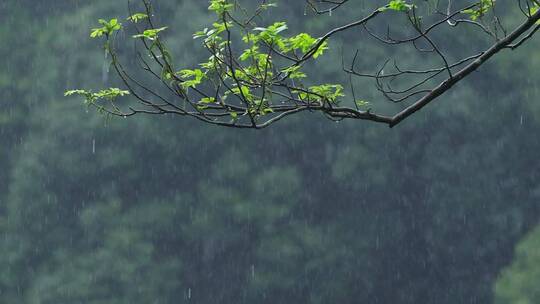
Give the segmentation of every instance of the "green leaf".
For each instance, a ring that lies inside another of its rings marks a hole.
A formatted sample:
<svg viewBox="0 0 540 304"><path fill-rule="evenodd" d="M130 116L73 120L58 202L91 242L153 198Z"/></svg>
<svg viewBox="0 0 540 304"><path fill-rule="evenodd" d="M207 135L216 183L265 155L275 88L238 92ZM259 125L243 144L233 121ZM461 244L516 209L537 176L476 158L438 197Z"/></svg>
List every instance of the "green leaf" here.
<svg viewBox="0 0 540 304"><path fill-rule="evenodd" d="M414 4L410 4L408 3L404 0L392 0L385 6L379 9L379 11L394 10L392 11L406 12L413 9L415 6Z"/></svg>
<svg viewBox="0 0 540 304"><path fill-rule="evenodd" d="M98 19L98 23L104 26L97 28L93 28L91 31L90 37L93 38L102 37L100 36L106 35L108 36L114 32L119 30L122 28L122 24L118 22L118 19L114 18L107 22L107 21L103 19Z"/></svg>
<svg viewBox="0 0 540 304"><path fill-rule="evenodd" d="M493 8L496 2L496 0L481 0L476 7L471 9L463 10L462 13L469 15L470 19L474 21L484 16L487 12Z"/></svg>
<svg viewBox="0 0 540 304"><path fill-rule="evenodd" d="M205 76L204 72L202 70L198 69L191 70L189 69L185 69L175 73L178 75L184 80L180 85L185 89L189 88L193 88L200 84Z"/></svg>
<svg viewBox="0 0 540 304"><path fill-rule="evenodd" d="M343 86L336 84L322 84L324 85L313 86L309 87L308 92L304 92L302 91L298 92L299 97L303 100L309 102L315 101L323 103L321 102L337 103L339 97L344 97L343 90Z"/></svg>
<svg viewBox="0 0 540 304"><path fill-rule="evenodd" d="M213 11L220 16L224 13L230 11L233 7L234 9L234 5L230 3L229 4L227 0L211 0L210 2L210 6L207 8L211 11Z"/></svg>
<svg viewBox="0 0 540 304"><path fill-rule="evenodd" d="M144 33L133 35L133 38L141 38L145 39L152 40L152 41L158 38L158 33L159 33L167 29L169 27L160 27L162 28L152 29L148 29L143 32Z"/></svg>
<svg viewBox="0 0 540 304"><path fill-rule="evenodd" d="M76 89L74 90L69 90L64 93L64 96L81 95L87 95L89 92L85 90L80 89Z"/></svg>
<svg viewBox="0 0 540 304"><path fill-rule="evenodd" d="M122 90L118 88L110 88L108 89L104 89L99 91L95 93L89 90L76 89L74 90L69 90L64 93L64 96L80 95L86 99L85 103L94 104L100 99L104 99L108 100L112 102L118 97L124 96L130 94L130 91Z"/></svg>
<svg viewBox="0 0 540 304"><path fill-rule="evenodd" d="M216 100L215 97L206 97L202 98L199 102L199 103L208 104L215 103Z"/></svg>
<svg viewBox="0 0 540 304"><path fill-rule="evenodd" d="M292 50L296 50L298 49L305 53L308 51L316 44L317 40L306 33L301 33L287 40Z"/></svg>
<svg viewBox="0 0 540 304"><path fill-rule="evenodd" d="M364 107L369 105L369 102L368 102L364 100L356 100L355 103L358 107Z"/></svg>
<svg viewBox="0 0 540 304"><path fill-rule="evenodd" d="M133 23L137 23L142 20L148 18L148 15L144 13L136 13L127 18L127 20L133 22Z"/></svg>
<svg viewBox="0 0 540 304"><path fill-rule="evenodd" d="M288 68L282 70L282 73L288 74L288 76L290 79L294 79L303 78L307 77L307 75L301 71L299 70L303 67L301 66L292 66Z"/></svg>

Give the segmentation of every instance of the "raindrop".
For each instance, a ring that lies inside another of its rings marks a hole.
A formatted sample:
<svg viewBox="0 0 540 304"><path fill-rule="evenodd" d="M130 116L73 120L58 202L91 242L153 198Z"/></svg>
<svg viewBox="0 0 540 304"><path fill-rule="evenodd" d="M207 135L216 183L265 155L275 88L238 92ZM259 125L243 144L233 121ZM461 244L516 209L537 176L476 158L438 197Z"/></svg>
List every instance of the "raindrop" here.
<svg viewBox="0 0 540 304"><path fill-rule="evenodd" d="M521 115L520 118L520 125L523 125L523 121L524 121L523 115Z"/></svg>
<svg viewBox="0 0 540 304"><path fill-rule="evenodd" d="M104 84L108 82L108 78L110 70L110 64L107 63L107 60L105 60L103 61L102 72L102 81ZM105 53L106 55L107 57L107 53Z"/></svg>
<svg viewBox="0 0 540 304"><path fill-rule="evenodd" d="M255 277L255 266L253 263L251 266L251 275L254 280Z"/></svg>
<svg viewBox="0 0 540 304"><path fill-rule="evenodd" d="M329 15L331 18L332 14L332 8L330 8L329 11Z"/></svg>
<svg viewBox="0 0 540 304"><path fill-rule="evenodd" d="M95 154L96 150L96 142L94 138L92 141L92 154Z"/></svg>
<svg viewBox="0 0 540 304"><path fill-rule="evenodd" d="M188 299L191 299L192 294L191 289L192 288L188 288L188 295L187 293Z"/></svg>

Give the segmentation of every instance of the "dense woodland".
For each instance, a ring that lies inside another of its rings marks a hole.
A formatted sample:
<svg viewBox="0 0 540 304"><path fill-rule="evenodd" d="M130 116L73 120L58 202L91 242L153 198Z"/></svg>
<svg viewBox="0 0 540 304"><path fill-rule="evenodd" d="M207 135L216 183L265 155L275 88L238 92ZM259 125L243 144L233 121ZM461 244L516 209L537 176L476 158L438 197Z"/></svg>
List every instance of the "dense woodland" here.
<svg viewBox="0 0 540 304"><path fill-rule="evenodd" d="M106 303L111 304L184 303L391 303L410 304L537 303L540 299L540 230L536 227L540 217L540 137L540 113L538 77L540 39L534 39L518 50L505 52L418 115L394 129L361 121L333 122L310 112L259 131L218 128L172 115L107 119L84 107L78 99L62 97L65 90L86 86L121 85L111 71L101 45L89 39L90 28L102 17L127 16L127 1L36 0L5 0L0 3L0 239L0 302L16 304ZM159 0L155 18L171 28L165 37L181 64L195 65L203 54L191 35L212 20L204 0ZM312 78L348 81L334 71L341 63L342 50L360 49L366 69L390 56L413 62L423 60L404 53L390 53L384 46L359 44L354 32L334 38L328 54L309 70ZM290 27L322 36L327 25L338 25L366 8L362 0L350 5L356 8L337 11L330 16L307 14L304 1L282 1L268 18L287 20ZM445 46L458 56L466 44L487 42L468 36L449 36ZM500 10L507 22L512 23L515 10ZM374 96L373 87L366 83L365 97Z"/></svg>

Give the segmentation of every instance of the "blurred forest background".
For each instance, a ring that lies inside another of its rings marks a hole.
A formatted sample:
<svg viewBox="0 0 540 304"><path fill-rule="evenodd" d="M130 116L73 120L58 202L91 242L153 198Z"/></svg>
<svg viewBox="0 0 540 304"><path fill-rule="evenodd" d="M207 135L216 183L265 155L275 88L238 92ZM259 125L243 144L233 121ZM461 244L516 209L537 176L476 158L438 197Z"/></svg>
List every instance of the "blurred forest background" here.
<svg viewBox="0 0 540 304"><path fill-rule="evenodd" d="M288 120L262 131L224 129L173 116L107 120L82 106L80 100L62 97L64 90L92 86L98 88L115 81L98 41L89 39L89 30L101 17L127 16L127 1L91 0L2 0L0 10L0 302L14 304L269 303L333 303L436 304L499 303L523 304L540 303L540 228L535 228L540 219L540 111L538 78L540 39L534 39L518 51L505 51L453 91L395 129L359 121L333 123L314 113ZM188 67L198 63L202 48L190 36L212 20L204 0L158 0L158 22L171 27L165 37L176 55L175 60ZM375 63L393 55L410 61L423 59L393 53L377 43L364 43L364 34L349 32L332 41L332 51L310 72L317 80L341 79L341 48L352 52L359 47L366 68L376 68ZM355 19L367 9L364 1L355 1L331 16L305 14L305 1L282 1L269 20L287 20L294 32L306 31L318 37L327 27ZM444 46L459 55L476 37L448 36ZM507 1L508 9L500 11L509 23L516 21L515 1ZM373 96L373 87L366 86L365 96Z"/></svg>

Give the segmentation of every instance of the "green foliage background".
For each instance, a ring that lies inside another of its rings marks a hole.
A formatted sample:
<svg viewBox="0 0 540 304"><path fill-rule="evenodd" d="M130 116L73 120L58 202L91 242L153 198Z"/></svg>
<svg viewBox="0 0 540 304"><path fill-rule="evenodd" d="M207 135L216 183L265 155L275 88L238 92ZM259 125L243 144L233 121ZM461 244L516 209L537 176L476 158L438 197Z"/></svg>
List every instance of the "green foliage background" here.
<svg viewBox="0 0 540 304"><path fill-rule="evenodd" d="M87 37L97 17L127 15L124 1L55 1L5 0L0 5L0 54L3 61L0 80L0 302L8 303L273 303L494 303L525 303L536 303L539 296L531 280L538 282L538 245L540 204L538 151L540 147L537 73L540 63L533 54L540 46L538 38L522 49L502 54L468 81L395 130L363 122L333 123L313 114L294 118L263 131L228 130L172 116L117 119L108 122L92 111L88 112L78 101L61 97L65 89L115 82L101 48ZM200 49L190 36L210 20L205 0L162 1L158 2L159 20L172 28L166 37L178 60L188 66L200 61ZM339 79L341 49L360 49L366 66L391 54L411 63L416 59L406 53L394 54L378 45L363 44L361 34L353 32L331 42L337 46L309 73L317 79ZM321 35L326 27L350 20L369 5L359 1L353 9L337 11L331 16L304 16L303 1L284 1L271 18L287 19L290 27ZM467 42L462 36L448 37L447 44L457 56ZM513 261L515 244L528 232L512 264L495 284L501 270ZM375 95L366 84L366 97Z"/></svg>

